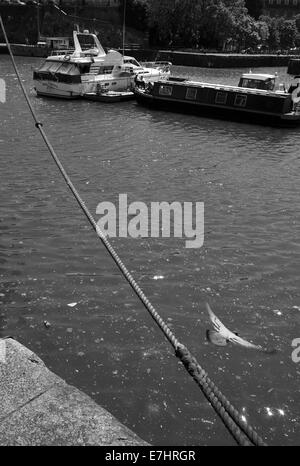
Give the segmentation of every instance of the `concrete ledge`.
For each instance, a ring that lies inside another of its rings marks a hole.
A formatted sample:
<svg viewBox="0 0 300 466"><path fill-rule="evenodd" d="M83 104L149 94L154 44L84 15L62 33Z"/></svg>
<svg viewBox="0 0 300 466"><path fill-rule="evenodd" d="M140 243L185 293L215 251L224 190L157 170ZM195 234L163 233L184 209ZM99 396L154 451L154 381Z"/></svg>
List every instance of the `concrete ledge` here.
<svg viewBox="0 0 300 466"><path fill-rule="evenodd" d="M144 441L114 418L110 413L98 405L88 396L76 388L69 385L54 373L49 371L41 359L28 349L13 339L0 340L6 343L5 360L0 358L0 445L103 445L107 446L128 445L148 445Z"/></svg>

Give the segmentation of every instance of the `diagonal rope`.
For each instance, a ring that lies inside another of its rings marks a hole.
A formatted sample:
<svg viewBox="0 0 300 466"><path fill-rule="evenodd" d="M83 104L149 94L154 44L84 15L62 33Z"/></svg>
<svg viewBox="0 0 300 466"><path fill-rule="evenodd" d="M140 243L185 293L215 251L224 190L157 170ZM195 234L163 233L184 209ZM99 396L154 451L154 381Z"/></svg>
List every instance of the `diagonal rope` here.
<svg viewBox="0 0 300 466"><path fill-rule="evenodd" d="M197 383L201 390L238 444L244 446L257 445L261 446L266 444L248 423L244 422L237 410L232 405L213 382L208 378L207 374L198 363L185 346L180 343L156 310L135 280L95 221L83 200L72 182L63 166L43 129L42 124L38 120L32 105L23 84L12 53L1 15L0 22L13 66L25 98L28 105L36 126L40 133L53 159L80 207L82 209L88 220L121 272L128 282L137 296L143 304L175 350L175 354L181 361L186 369Z"/></svg>

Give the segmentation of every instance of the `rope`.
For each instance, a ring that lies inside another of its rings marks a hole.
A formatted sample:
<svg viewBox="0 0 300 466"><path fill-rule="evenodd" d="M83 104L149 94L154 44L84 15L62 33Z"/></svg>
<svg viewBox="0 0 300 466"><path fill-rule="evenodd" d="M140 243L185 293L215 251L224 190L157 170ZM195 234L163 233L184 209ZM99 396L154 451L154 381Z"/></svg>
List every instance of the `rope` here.
<svg viewBox="0 0 300 466"><path fill-rule="evenodd" d="M42 125L38 120L23 84L16 65L9 43L1 16L0 17L0 22L12 62L13 66L36 126L48 148L51 155L71 191L88 220L117 266L149 313L175 350L175 354L181 361L186 369L192 376L223 422L228 430L239 445L247 446L250 445L266 445L252 427L243 421L238 412L210 379L194 357L189 352L178 340L160 316L133 277L93 218L86 205L73 184L55 152L44 131Z"/></svg>

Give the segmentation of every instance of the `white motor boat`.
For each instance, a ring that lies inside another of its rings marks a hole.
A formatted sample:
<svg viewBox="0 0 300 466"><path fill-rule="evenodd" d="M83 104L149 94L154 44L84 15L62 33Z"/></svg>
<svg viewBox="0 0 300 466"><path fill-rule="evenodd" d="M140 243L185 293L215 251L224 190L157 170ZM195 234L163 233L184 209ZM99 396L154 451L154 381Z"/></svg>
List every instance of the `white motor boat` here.
<svg viewBox="0 0 300 466"><path fill-rule="evenodd" d="M168 78L170 74L170 62L148 63L143 63L143 67L134 57L124 56L117 51L111 50L106 54L96 35L92 34L87 31L80 33L75 30L73 34L75 50L49 56L44 62L39 69L35 70L33 76L34 84L37 95L66 98L78 98L87 93L107 91L126 91L132 88L134 80L137 76L146 83Z"/></svg>

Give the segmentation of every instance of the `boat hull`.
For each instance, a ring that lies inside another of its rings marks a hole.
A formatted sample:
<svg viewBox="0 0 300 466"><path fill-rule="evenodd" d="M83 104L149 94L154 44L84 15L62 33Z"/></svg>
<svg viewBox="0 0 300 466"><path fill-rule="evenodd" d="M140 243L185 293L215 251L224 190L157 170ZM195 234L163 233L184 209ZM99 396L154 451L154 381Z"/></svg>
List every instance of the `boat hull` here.
<svg viewBox="0 0 300 466"><path fill-rule="evenodd" d="M81 97L83 93L83 87L81 83L75 84L71 84L57 83L52 81L44 80L34 80L34 87L37 94L39 96L51 97L69 99L76 99Z"/></svg>
<svg viewBox="0 0 300 466"><path fill-rule="evenodd" d="M136 97L135 96L133 92L115 92L111 91L104 94L88 93L84 94L83 98L89 100L98 102L111 103L132 100Z"/></svg>
<svg viewBox="0 0 300 466"><path fill-rule="evenodd" d="M136 88L134 91L136 100L141 105L156 109L160 109L166 111L171 111L209 117L219 119L225 119L235 121L239 121L261 124L270 126L293 127L300 125L300 115L290 113L284 114L274 114L261 111L236 108L206 104L201 102L193 102L178 100L173 100L170 98L160 98Z"/></svg>

